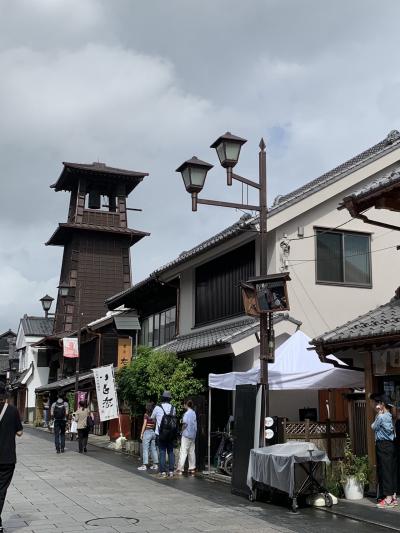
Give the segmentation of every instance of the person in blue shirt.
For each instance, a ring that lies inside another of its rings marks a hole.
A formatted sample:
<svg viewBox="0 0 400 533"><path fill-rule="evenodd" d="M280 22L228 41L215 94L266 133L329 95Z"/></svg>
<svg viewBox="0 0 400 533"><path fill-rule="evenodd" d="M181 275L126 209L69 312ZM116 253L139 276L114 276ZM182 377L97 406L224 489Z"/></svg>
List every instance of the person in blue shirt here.
<svg viewBox="0 0 400 533"><path fill-rule="evenodd" d="M380 508L394 507L397 503L395 481L394 472L395 474L395 456L394 441L395 435L392 415L390 410L393 406L386 395L375 397L377 415L371 427L375 433L376 452L377 460L377 474L380 498L377 505Z"/></svg>
<svg viewBox="0 0 400 533"><path fill-rule="evenodd" d="M186 411L183 417L182 435L181 442L179 462L177 472L178 475L182 475L187 456L189 460L189 474L194 475L196 467L195 446L195 442L197 431L197 419L195 411L193 409L193 402L189 399L185 404Z"/></svg>

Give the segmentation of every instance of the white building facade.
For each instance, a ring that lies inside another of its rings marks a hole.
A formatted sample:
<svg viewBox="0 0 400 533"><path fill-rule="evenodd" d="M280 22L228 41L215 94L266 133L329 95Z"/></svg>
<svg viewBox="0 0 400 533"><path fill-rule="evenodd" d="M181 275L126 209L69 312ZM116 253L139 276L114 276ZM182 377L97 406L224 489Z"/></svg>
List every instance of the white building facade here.
<svg viewBox="0 0 400 533"><path fill-rule="evenodd" d="M35 389L48 383L49 371L45 352L42 359L41 350L33 345L41 340L46 336L51 335L53 326L53 318L35 317L24 315L20 322L17 334L16 345L16 349L19 362L19 375L17 379L11 386L15 396L18 409L25 422L33 423L35 419L36 403L36 398Z"/></svg>
<svg viewBox="0 0 400 533"><path fill-rule="evenodd" d="M276 346L278 346L299 328L311 338L315 337L389 300L396 288L397 280L388 275L389 265L394 273L400 268L400 255L396 248L399 243L396 231L366 224L361 220L352 219L346 211L337 209L343 198L353 191L400 166L400 132L394 131L379 143L332 170L287 195L277 197L269 210L268 223L268 273L289 272L291 280L288 284L290 314L276 316ZM152 299L157 302L152 313L148 306L142 314L142 343L161 347L198 360L208 360L209 372L234 371L244 371L257 364L259 353L256 323L244 315L239 305L241 276L259 274L259 261L256 217L248 216L157 270L141 283L107 301L110 309L122 304L140 308L146 285L159 283L160 299L156 299L157 289L153 288ZM284 400L271 394L271 412L279 416L288 416L294 420L298 417L298 408L318 404L318 391L296 391L286 395ZM176 306L161 308L162 292L169 286L177 288ZM385 211L379 214L379 220L387 224L396 223L396 214ZM171 339L170 316L174 317L177 335ZM214 362L225 356L228 364L215 368ZM193 215L201 224L202 210ZM252 256L250 261L245 261L244 256Z"/></svg>

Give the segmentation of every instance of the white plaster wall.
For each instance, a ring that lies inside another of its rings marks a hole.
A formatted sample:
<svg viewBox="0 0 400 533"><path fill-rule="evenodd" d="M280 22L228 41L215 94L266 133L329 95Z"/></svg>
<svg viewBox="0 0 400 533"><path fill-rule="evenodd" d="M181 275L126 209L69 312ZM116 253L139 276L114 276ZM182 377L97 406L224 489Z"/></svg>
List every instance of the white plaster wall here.
<svg viewBox="0 0 400 533"><path fill-rule="evenodd" d="M315 261L316 254L315 249L314 226L325 228L337 227L351 218L347 210L338 211L337 206L342 198L351 191L346 191L317 206L280 227L277 231L276 249L278 250L280 240L285 232L290 239L297 239L297 226L304 226L304 234L307 238L291 241L291 245L288 270L292 279L288 284L290 307L290 314L303 322L301 329L312 338L336 327L388 301L400 283L400 279L394 273L400 271L400 254L395 247L399 242L399 232L366 224L355 218L341 228L345 230L371 233L371 250L372 288L361 288L332 285L324 285L316 284ZM369 217L390 223L400 225L400 216L396 213L381 210L376 212L368 212ZM380 249L390 247L391 249L374 252ZM280 268L279 259L276 270ZM363 184L358 184L358 188Z"/></svg>
<svg viewBox="0 0 400 533"><path fill-rule="evenodd" d="M371 243L372 289L330 285L317 285L315 281L315 226L330 228L336 227L352 218L346 210L337 211L337 207L344 197L380 175L388 173L400 161L400 149L396 149L366 166L346 176L335 183L282 211L271 215L268 220L268 273L280 272L281 267L280 258L281 254L280 243L283 234L287 234L290 239L297 239L297 227L304 226L305 239L291 241L288 271L291 275L292 281L288 283L290 307L290 315L303 323L301 328L311 339L388 301L393 295L400 281L390 273L399 272L400 262L400 254L395 247L399 242L399 233L367 224L355 219L343 225L343 230L364 232L372 235ZM250 240L254 235L245 233L213 249L185 265L183 272L179 266L167 275L168 280L181 273L181 285L180 334L190 333L194 325L194 268ZM400 226L400 218L398 214L383 210L375 211L366 213L369 217ZM256 244L256 273L259 268L259 250ZM393 247L385 251L374 251L386 247Z"/></svg>

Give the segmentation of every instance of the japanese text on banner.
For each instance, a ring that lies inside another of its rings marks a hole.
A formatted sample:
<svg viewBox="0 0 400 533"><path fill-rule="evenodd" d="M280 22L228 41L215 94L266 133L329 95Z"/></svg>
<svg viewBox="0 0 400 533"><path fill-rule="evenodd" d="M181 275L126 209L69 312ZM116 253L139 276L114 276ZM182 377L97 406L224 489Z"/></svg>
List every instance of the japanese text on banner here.
<svg viewBox="0 0 400 533"><path fill-rule="evenodd" d="M115 388L113 365L109 365L93 369L96 388L98 405L100 421L102 422L117 418L119 415L117 394Z"/></svg>

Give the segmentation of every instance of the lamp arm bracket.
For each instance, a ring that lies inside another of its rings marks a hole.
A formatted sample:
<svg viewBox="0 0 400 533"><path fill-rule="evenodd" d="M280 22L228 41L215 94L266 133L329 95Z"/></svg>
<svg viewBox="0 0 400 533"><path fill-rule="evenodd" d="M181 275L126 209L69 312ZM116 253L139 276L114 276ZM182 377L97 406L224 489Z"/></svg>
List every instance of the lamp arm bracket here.
<svg viewBox="0 0 400 533"><path fill-rule="evenodd" d="M257 189L261 189L261 188L260 184L252 180L250 180L237 174L233 173L231 177L237 181L241 182Z"/></svg>
<svg viewBox="0 0 400 533"><path fill-rule="evenodd" d="M210 200L206 199L197 198L197 203L199 204L216 206L221 207L226 207L230 208L247 210L256 211L260 211L260 206L254 205L227 202Z"/></svg>

